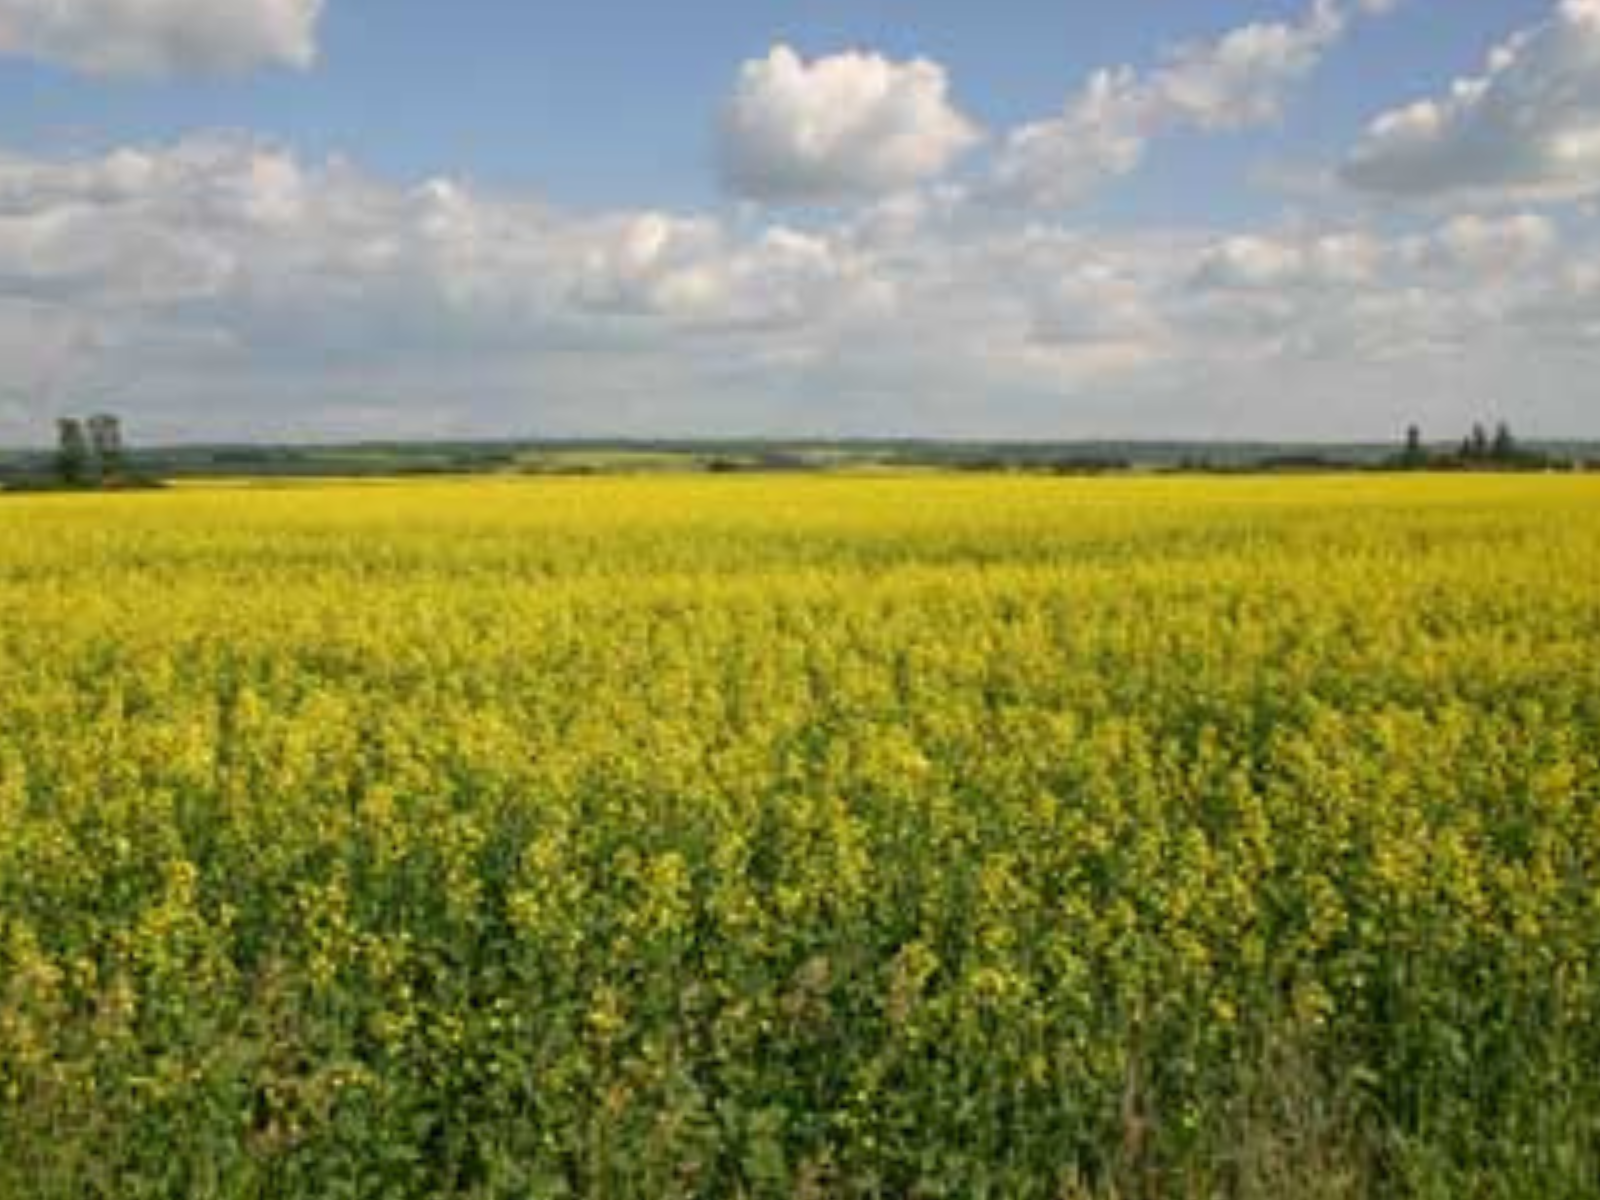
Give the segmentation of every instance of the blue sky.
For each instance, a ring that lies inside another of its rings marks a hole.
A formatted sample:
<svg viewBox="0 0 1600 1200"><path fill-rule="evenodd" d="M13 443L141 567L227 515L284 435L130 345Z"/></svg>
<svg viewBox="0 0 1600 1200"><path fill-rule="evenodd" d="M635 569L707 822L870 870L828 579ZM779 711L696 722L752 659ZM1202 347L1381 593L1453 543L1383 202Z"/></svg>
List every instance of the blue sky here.
<svg viewBox="0 0 1600 1200"><path fill-rule="evenodd" d="M0 107L11 144L41 150L155 141L203 128L249 130L288 142L310 154L346 153L398 178L457 173L496 187L536 187L569 204L688 206L715 203L713 119L737 64L783 41L812 56L863 47L898 59L928 56L949 68L960 101L982 123L1000 129L1052 112L1091 71L1108 64L1149 64L1170 44L1217 37L1249 20L1292 19L1303 5L1212 0L1061 3L1057 0L1007 0L998 8L956 0L803 0L802 4L721 0L654 5L598 0L579 5L476 0L334 0L323 20L319 66L308 73L279 69L225 79L97 80L17 59L0 66ZM1246 203L1258 211L1274 202L1241 186L1239 167L1265 152L1291 157L1338 146L1358 133L1379 102L1433 93L1480 60L1510 30L1525 26L1549 9L1541 0L1483 0L1451 5L1447 18L1438 0L1394 14L1381 29L1364 29L1295 103L1294 120L1277 129L1175 152L1125 189L1122 199L1140 210L1169 211L1178 193L1203 216Z"/></svg>
<svg viewBox="0 0 1600 1200"><path fill-rule="evenodd" d="M123 0L83 0L79 21L50 16L42 0L0 0L0 367L0 437L26 438L47 414L97 396L164 437L592 433L924 433L937 436L1380 436L1416 415L1449 425L1499 415L1547 432L1600 433L1580 382L1591 361L1591 211L1599 183L1600 5L1586 0L1277 0L1273 2L849 0L556 5L465 0L239 0L235 20L195 0L143 17ZM1478 78L1483 96L1451 100L1461 78ZM1557 104L1537 81L1552 78L1577 102ZM1510 127L1534 131L1532 151L1507 140Z"/></svg>

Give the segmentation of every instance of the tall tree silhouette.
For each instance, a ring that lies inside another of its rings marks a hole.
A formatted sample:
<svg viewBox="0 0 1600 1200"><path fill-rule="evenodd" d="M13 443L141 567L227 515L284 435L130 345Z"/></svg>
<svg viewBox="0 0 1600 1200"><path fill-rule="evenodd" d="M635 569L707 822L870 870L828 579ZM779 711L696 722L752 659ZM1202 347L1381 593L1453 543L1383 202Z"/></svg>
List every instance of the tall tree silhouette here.
<svg viewBox="0 0 1600 1200"><path fill-rule="evenodd" d="M58 421L58 444L56 458L56 474L64 484L79 486L87 480L91 463L90 445L82 421L76 418L64 418Z"/></svg>
<svg viewBox="0 0 1600 1200"><path fill-rule="evenodd" d="M1498 424L1494 437L1491 450L1492 457L1498 462L1511 462L1518 457L1519 449L1518 444L1508 424L1503 421Z"/></svg>
<svg viewBox="0 0 1600 1200"><path fill-rule="evenodd" d="M97 414L89 419L87 426L92 451L102 480L114 479L121 475L124 463L124 446L120 418L111 414Z"/></svg>

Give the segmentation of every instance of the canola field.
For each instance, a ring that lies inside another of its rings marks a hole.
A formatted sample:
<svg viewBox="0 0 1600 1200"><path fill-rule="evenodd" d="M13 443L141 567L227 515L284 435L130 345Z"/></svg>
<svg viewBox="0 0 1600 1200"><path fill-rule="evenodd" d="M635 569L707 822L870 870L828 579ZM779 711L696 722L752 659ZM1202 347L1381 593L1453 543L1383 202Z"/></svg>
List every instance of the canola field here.
<svg viewBox="0 0 1600 1200"><path fill-rule="evenodd" d="M1102 479L735 477L302 485L0 499L0 1197L674 1197L1593 1196L1600 1177L1600 478Z"/></svg>

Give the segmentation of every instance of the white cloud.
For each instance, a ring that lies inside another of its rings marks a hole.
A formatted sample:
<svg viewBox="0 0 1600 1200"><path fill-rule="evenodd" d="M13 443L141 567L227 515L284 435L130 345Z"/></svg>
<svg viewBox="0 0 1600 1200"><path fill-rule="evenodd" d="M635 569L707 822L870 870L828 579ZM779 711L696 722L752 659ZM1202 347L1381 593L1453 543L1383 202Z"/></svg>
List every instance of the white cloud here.
<svg viewBox="0 0 1600 1200"><path fill-rule="evenodd" d="M1072 206L1105 181L1127 175L1140 165L1152 140L1183 128L1219 132L1269 124L1280 118L1289 91L1312 72L1347 27L1347 15L1330 0L1318 0L1297 23L1256 23L1236 29L1213 42L1179 47L1159 69L1145 75L1128 66L1097 72L1057 117L1023 126L1010 134L995 163L988 196L1032 207L1056 209Z"/></svg>
<svg viewBox="0 0 1600 1200"><path fill-rule="evenodd" d="M648 212L607 219L593 230L569 295L583 311L605 315L646 317L688 328L735 330L792 329L820 318L893 305L892 289L870 277L859 257L827 238L776 225L746 239L734 238L718 221Z"/></svg>
<svg viewBox="0 0 1600 1200"><path fill-rule="evenodd" d="M317 26L325 0L0 0L0 52L58 63L89 74L113 76L156 76L189 73L234 73L265 66L308 67L315 59Z"/></svg>
<svg viewBox="0 0 1600 1200"><path fill-rule="evenodd" d="M1432 258L1447 265L1459 265L1488 273L1513 271L1546 263L1558 246L1561 234L1552 221L1538 214L1524 213L1501 217L1467 214L1447 221L1432 240Z"/></svg>
<svg viewBox="0 0 1600 1200"><path fill-rule="evenodd" d="M1376 238L1361 232L1343 232L1291 239L1254 235L1232 236L1203 252L1194 279L1199 287L1242 290L1357 286L1379 282L1386 250Z"/></svg>
<svg viewBox="0 0 1600 1200"><path fill-rule="evenodd" d="M1363 229L1316 229L1223 238L1200 252L1180 306L1187 310L1182 324L1192 332L1220 333L1224 340L1249 331L1261 353L1288 369L1311 362L1335 365L1377 364L1397 373L1414 374L1431 363L1451 363L1462 378L1471 379L1474 362L1495 351L1528 364L1546 356L1539 324L1549 323L1552 312L1581 307L1549 266L1564 232L1543 217L1521 214L1502 218L1471 216L1449 219L1427 232L1387 238ZM1572 262L1600 264L1600 246L1583 237L1566 238L1565 248Z"/></svg>
<svg viewBox="0 0 1600 1200"><path fill-rule="evenodd" d="M292 385L305 405L343 388L351 371L373 389L373 377L404 362L413 374L402 385L412 390L464 372L475 390L517 392L552 363L592 362L596 376L571 386L591 389L641 355L675 359L698 341L725 347L694 366L719 371L738 358L727 347L766 357L843 322L875 320L894 308L894 289L845 238L774 226L741 232L714 218L652 212L568 213L527 197L492 197L446 179L404 188L368 176L343 161L308 163L282 149L237 138L195 138L171 145L68 160L0 156L0 346L11 345L3 327L48 320L75 330L77 353L26 372L29 391L44 396L66 372L68 389L122 388L177 397L191 391L245 396L254 388ZM29 333L17 345L42 344Z"/></svg>
<svg viewBox="0 0 1600 1200"><path fill-rule="evenodd" d="M342 160L309 161L281 147L235 138L200 138L76 159L0 155L0 356L6 363L0 435L40 434L55 407L88 399L116 406L145 437L341 436L389 433L921 433L935 435L1372 434L1416 420L1445 429L1475 416L1474 387L1516 396L1535 386L1548 424L1582 428L1587 360L1600 364L1600 241L1581 223L1525 214L1450 219L1427 231L1392 234L1354 222L1228 233L1086 230L1033 221L983 220L927 189L797 227L747 215L564 211L530 195L495 195L448 179L407 186L375 177Z"/></svg>
<svg viewBox="0 0 1600 1200"><path fill-rule="evenodd" d="M1512 37L1493 52L1483 74L1456 81L1446 96L1421 101L1377 117L1346 163L1343 174L1350 184L1369 192L1416 200L1450 196L1504 202L1572 199L1600 193L1600 0L1562 0L1551 18Z"/></svg>
<svg viewBox="0 0 1600 1200"><path fill-rule="evenodd" d="M938 176L980 139L976 126L951 104L947 76L940 65L921 59L899 64L874 54L850 52L805 63L791 48L779 44L765 58L746 63L722 115L720 134L721 164L725 185L737 195L777 202L827 202L882 195Z"/></svg>

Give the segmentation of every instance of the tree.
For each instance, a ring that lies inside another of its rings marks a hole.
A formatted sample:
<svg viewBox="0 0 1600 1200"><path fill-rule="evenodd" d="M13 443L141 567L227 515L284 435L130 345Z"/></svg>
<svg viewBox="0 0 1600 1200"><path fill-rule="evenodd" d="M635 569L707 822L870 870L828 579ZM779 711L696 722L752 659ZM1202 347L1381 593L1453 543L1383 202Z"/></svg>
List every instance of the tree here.
<svg viewBox="0 0 1600 1200"><path fill-rule="evenodd" d="M1419 467L1427 464L1428 456L1423 441L1422 431L1418 426L1413 424L1407 429L1405 449L1402 456L1402 462L1409 467Z"/></svg>
<svg viewBox="0 0 1600 1200"><path fill-rule="evenodd" d="M102 481L120 476L123 468L124 450L120 419L112 414L97 414L88 420L88 431L93 455L97 462Z"/></svg>
<svg viewBox="0 0 1600 1200"><path fill-rule="evenodd" d="M56 460L57 473L62 483L73 486L81 485L86 481L90 468L91 456L89 444L82 421L76 418L64 418L58 421L58 446Z"/></svg>
<svg viewBox="0 0 1600 1200"><path fill-rule="evenodd" d="M1480 423L1476 423L1473 427L1469 440L1470 457L1477 461L1483 461L1489 458L1491 449L1489 437L1485 427Z"/></svg>
<svg viewBox="0 0 1600 1200"><path fill-rule="evenodd" d="M1507 423L1502 421L1498 424L1492 445L1492 456L1496 461L1504 463L1513 461L1519 456L1519 447Z"/></svg>

